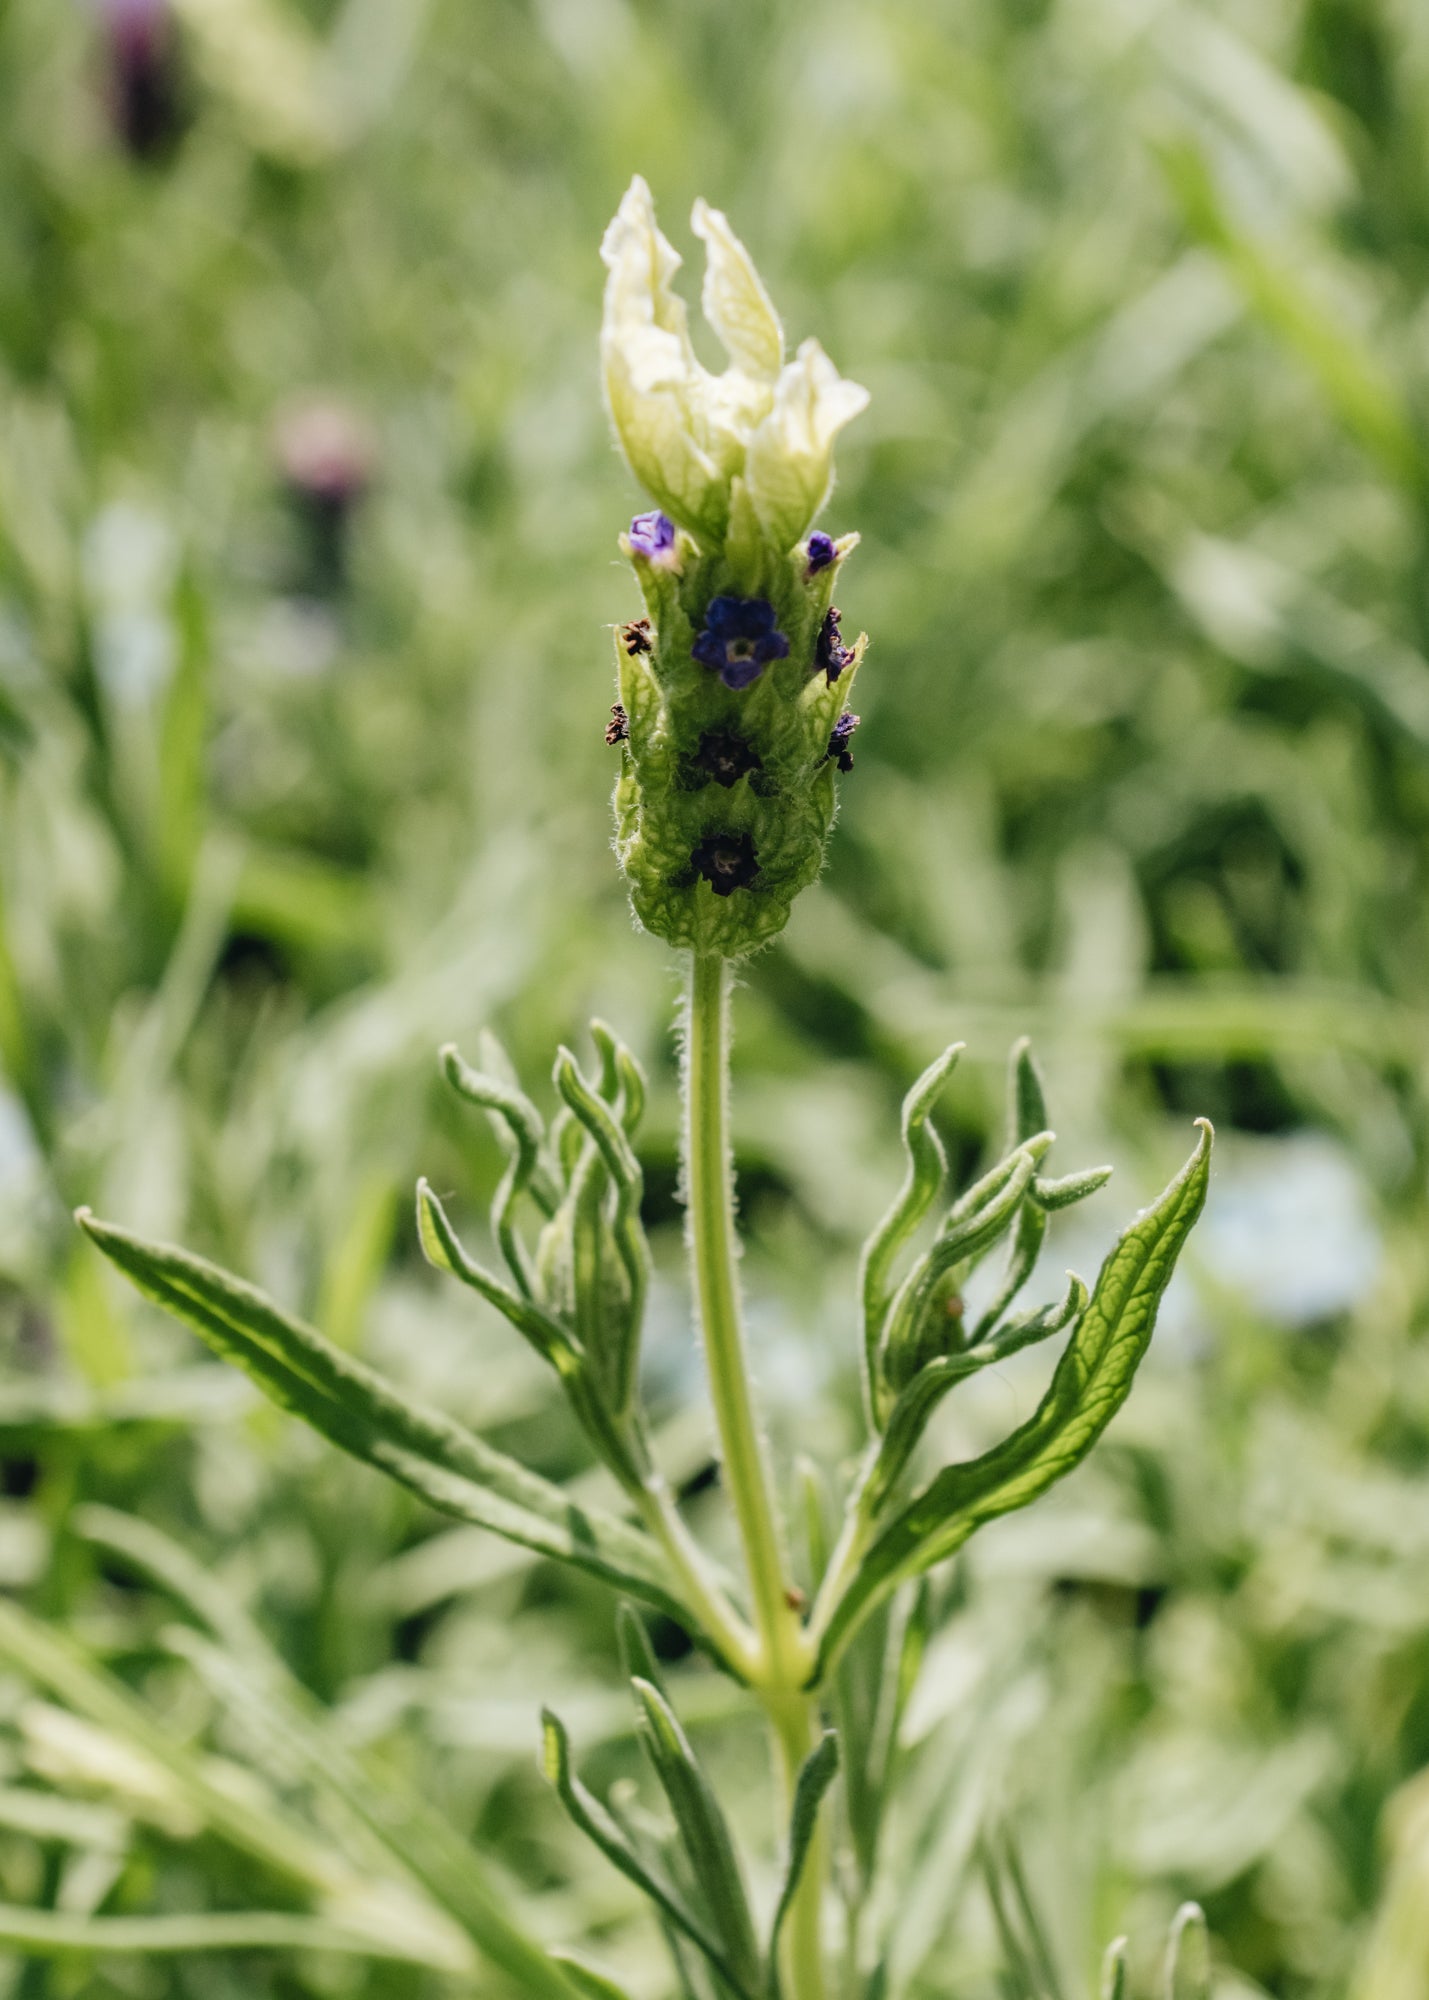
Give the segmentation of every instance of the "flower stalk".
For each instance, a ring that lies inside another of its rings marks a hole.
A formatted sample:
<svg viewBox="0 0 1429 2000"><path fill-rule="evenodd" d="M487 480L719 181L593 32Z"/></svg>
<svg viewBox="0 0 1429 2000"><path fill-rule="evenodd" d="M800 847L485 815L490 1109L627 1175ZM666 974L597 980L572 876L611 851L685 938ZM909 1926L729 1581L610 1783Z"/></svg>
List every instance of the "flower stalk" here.
<svg viewBox="0 0 1429 2000"><path fill-rule="evenodd" d="M768 1459L754 1406L740 1306L732 1160L728 1126L731 971L726 961L714 955L692 954L685 1031L685 1166L691 1263L708 1378L723 1454L725 1485L738 1523L759 1639L754 1679L777 1746L787 1814L800 1770L817 1737L813 1705L805 1689L813 1664L781 1535ZM793 2000L823 2000L820 1923L825 1857L821 1839L807 1860L785 1932L786 1981Z"/></svg>

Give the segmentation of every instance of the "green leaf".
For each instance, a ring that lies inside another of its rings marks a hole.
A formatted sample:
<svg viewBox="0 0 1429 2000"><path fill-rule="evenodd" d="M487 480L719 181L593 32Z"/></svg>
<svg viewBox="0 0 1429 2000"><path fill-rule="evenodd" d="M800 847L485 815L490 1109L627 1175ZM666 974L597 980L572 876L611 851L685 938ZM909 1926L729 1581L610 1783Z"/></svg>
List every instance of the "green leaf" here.
<svg viewBox="0 0 1429 2000"><path fill-rule="evenodd" d="M1009 1146L1016 1147L1049 1127L1049 1121L1041 1075L1032 1053L1029 1038L1023 1037L1014 1044L1009 1061L1008 1099Z"/></svg>
<svg viewBox="0 0 1429 2000"><path fill-rule="evenodd" d="M668 1701L650 1681L638 1677L633 1680L641 1740L668 1801L693 1876L739 1984L749 1990L758 1986L760 1960L747 1895L725 1816Z"/></svg>
<svg viewBox="0 0 1429 2000"><path fill-rule="evenodd" d="M1004 1279L995 1296L975 1327L969 1345L975 1345L988 1336L1031 1276L1044 1242L1047 1228L1046 1214L1035 1199L1035 1176L1029 1191L1033 1198L1023 1204L1018 1214Z"/></svg>
<svg viewBox="0 0 1429 2000"><path fill-rule="evenodd" d="M767 1989L772 2000L779 2000L778 1947L783 1925L798 1889L816 1831L820 1807L839 1766L838 1738L832 1730L826 1731L799 1770L791 1810L787 1858L782 1886L771 1928L767 1956Z"/></svg>
<svg viewBox="0 0 1429 2000"><path fill-rule="evenodd" d="M644 1679L664 1694L663 1679L644 1621L632 1604L622 1601L617 1607L616 1622L617 1642L623 1673L628 1680Z"/></svg>
<svg viewBox="0 0 1429 2000"><path fill-rule="evenodd" d="M609 1362L607 1388L610 1407L618 1414L627 1411L633 1398L639 1342L650 1275L650 1256L640 1216L644 1177L627 1135L609 1106L589 1086L568 1050L559 1050L553 1078L562 1098L592 1138L617 1193L611 1228L628 1286L628 1301Z"/></svg>
<svg viewBox="0 0 1429 2000"><path fill-rule="evenodd" d="M902 1107L902 1140L909 1159L905 1179L892 1205L864 1246L860 1282L863 1312L865 1387L872 1418L877 1357L891 1293L890 1278L895 1258L938 1198L946 1172L946 1157L942 1143L928 1119L965 1046L953 1044L928 1067L906 1095Z"/></svg>
<svg viewBox="0 0 1429 2000"><path fill-rule="evenodd" d="M551 1955L578 1993L590 2000L630 2000L629 1992L609 1977L567 1951L555 1950Z"/></svg>
<svg viewBox="0 0 1429 2000"><path fill-rule="evenodd" d="M1034 1178L1031 1190L1032 1199L1045 1211L1052 1212L1068 1207L1094 1194L1107 1184L1113 1173L1112 1167L1104 1165L1048 1180L1040 1176Z"/></svg>
<svg viewBox="0 0 1429 2000"><path fill-rule="evenodd" d="M625 1135L632 1138L642 1119L646 1101L646 1079L643 1069L627 1045L609 1025L600 1019L593 1019L590 1024L592 1037L601 1059L602 1071L600 1090L602 1096L617 1110Z"/></svg>
<svg viewBox="0 0 1429 2000"><path fill-rule="evenodd" d="M535 1475L446 1417L404 1396L364 1364L335 1348L313 1329L287 1315L260 1291L186 1251L152 1243L80 1210L78 1220L96 1245L149 1298L188 1324L222 1358L240 1366L279 1407L292 1411L348 1453L385 1471L437 1508L554 1558L579 1566L684 1622L688 1617L658 1549L643 1532L601 1511L576 1505L560 1488Z"/></svg>
<svg viewBox="0 0 1429 2000"><path fill-rule="evenodd" d="M1212 1132L1204 1119L1197 1149L1160 1198L1128 1228L1105 1261L1089 1304L1060 1359L1047 1392L1034 1415L994 1449L975 1460L946 1467L896 1516L865 1552L840 1593L817 1617L820 1646L816 1677L828 1671L865 1615L903 1581L953 1554L984 1522L1028 1504L1084 1459L1124 1401L1153 1332L1157 1308L1180 1251L1203 1206L1208 1183Z"/></svg>
<svg viewBox="0 0 1429 2000"><path fill-rule="evenodd" d="M1204 1913L1194 1901L1181 1905L1173 1921L1168 1946L1164 1986L1165 2000L1211 2000L1211 1974L1208 1930Z"/></svg>
<svg viewBox="0 0 1429 2000"><path fill-rule="evenodd" d="M430 1264L454 1276L494 1305L541 1356L563 1376L574 1374L579 1368L580 1352L570 1332L531 1297L518 1295L469 1255L446 1214L443 1204L423 1177L417 1183L417 1219L420 1244Z"/></svg>
<svg viewBox="0 0 1429 2000"><path fill-rule="evenodd" d="M986 1344L989 1360L997 1363L1028 1346L1066 1328L1085 1311L1089 1302L1089 1293L1083 1280L1075 1272L1069 1272L1067 1288L1060 1302L1042 1307L1020 1319L1009 1322L994 1331Z"/></svg>
<svg viewBox="0 0 1429 2000"><path fill-rule="evenodd" d="M534 1105L513 1085L473 1070L466 1064L453 1044L441 1049L439 1059L449 1084L466 1101L479 1106L506 1129L511 1145L511 1160L494 1196L491 1209L491 1230L522 1294L532 1296L532 1276L527 1253L516 1228L515 1209L522 1195L542 1181L542 1193L551 1196L542 1172L543 1123ZM550 1210L543 1199L537 1203L549 1214Z"/></svg>
<svg viewBox="0 0 1429 2000"><path fill-rule="evenodd" d="M1100 1987L1100 2000L1127 2000L1127 1960L1128 1940L1125 1936L1114 1939L1105 1952L1102 1963Z"/></svg>
<svg viewBox="0 0 1429 2000"><path fill-rule="evenodd" d="M1052 1142L1052 1135L1044 1133L1015 1150L954 1205L939 1237L909 1273L890 1310L879 1358L881 1378L889 1388L902 1389L923 1357L930 1312L937 1312L941 1282L956 1266L984 1255L1015 1221L1038 1163Z"/></svg>
<svg viewBox="0 0 1429 2000"><path fill-rule="evenodd" d="M688 1908L669 1880L641 1857L610 1813L573 1774L567 1730L550 1710L542 1710L543 1768L573 1823L599 1848L609 1861L650 1899L672 1927L690 1941L744 2000L757 2000L738 1978L718 1942Z"/></svg>

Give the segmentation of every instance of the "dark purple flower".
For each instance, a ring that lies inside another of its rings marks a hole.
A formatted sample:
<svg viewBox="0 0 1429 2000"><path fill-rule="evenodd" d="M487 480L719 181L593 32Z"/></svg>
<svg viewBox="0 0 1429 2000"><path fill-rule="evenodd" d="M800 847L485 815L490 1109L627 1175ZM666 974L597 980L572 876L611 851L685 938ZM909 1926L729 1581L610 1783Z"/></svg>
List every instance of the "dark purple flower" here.
<svg viewBox="0 0 1429 2000"><path fill-rule="evenodd" d="M725 685L733 690L742 690L758 678L768 663L788 656L789 640L776 628L774 607L765 599L743 599L722 595L713 599L706 614L705 627L695 641L691 652L697 661L719 674Z"/></svg>
<svg viewBox="0 0 1429 2000"><path fill-rule="evenodd" d="M821 531L816 531L809 536L806 547L806 576L812 577L830 566L835 559L837 551L833 538Z"/></svg>
<svg viewBox="0 0 1429 2000"><path fill-rule="evenodd" d="M707 730L701 737L698 749L692 761L694 766L725 788L730 788L747 772L760 768L761 761L758 755L739 733L732 729Z"/></svg>
<svg viewBox="0 0 1429 2000"><path fill-rule="evenodd" d="M695 872L709 882L716 896L727 897L737 888L751 886L759 872L753 841L747 833L714 833L706 836L692 852L691 865Z"/></svg>
<svg viewBox="0 0 1429 2000"><path fill-rule="evenodd" d="M632 551L658 566L672 569L678 561L675 524L660 510L652 510L632 518L629 530L629 539Z"/></svg>
<svg viewBox="0 0 1429 2000"><path fill-rule="evenodd" d="M837 608L831 606L825 616L819 632L815 650L815 669L825 671L830 687L854 659L854 652L841 641L840 614Z"/></svg>
<svg viewBox="0 0 1429 2000"><path fill-rule="evenodd" d="M852 737L860 722L860 717L849 710L844 710L838 719L832 732L825 760L834 759L840 771L847 773L853 769L854 760L849 745Z"/></svg>

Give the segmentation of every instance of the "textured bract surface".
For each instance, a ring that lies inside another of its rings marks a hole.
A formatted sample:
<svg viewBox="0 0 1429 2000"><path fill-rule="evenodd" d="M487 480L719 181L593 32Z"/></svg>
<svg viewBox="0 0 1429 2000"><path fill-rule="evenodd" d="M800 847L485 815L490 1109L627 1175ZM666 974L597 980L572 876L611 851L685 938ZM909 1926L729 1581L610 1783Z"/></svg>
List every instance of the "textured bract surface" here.
<svg viewBox="0 0 1429 2000"><path fill-rule="evenodd" d="M819 872L835 809L835 768L850 769L848 703L864 641L845 647L831 596L844 559L858 540L807 533L831 486L834 435L868 401L864 390L842 379L814 340L785 365L782 331L753 265L721 214L697 203L693 225L707 247L704 312L730 359L724 374L710 375L692 353L683 304L669 286L680 259L655 226L648 190L635 180L602 246L609 269L602 348L607 400L622 450L660 509L636 519L621 543L641 586L645 616L617 632L619 707L610 738L621 745L622 770L616 788L617 849L640 923L673 945L738 958L782 930L794 898Z"/></svg>

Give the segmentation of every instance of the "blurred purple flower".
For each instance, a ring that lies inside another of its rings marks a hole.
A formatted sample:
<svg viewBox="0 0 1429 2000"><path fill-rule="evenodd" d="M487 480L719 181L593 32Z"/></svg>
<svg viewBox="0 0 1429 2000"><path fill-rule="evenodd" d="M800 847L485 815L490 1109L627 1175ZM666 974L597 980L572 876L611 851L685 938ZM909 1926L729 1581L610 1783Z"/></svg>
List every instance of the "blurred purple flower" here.
<svg viewBox="0 0 1429 2000"><path fill-rule="evenodd" d="M183 119L176 25L170 0L94 0L105 49L111 114L118 138L134 158L147 159L163 153L182 129Z"/></svg>

